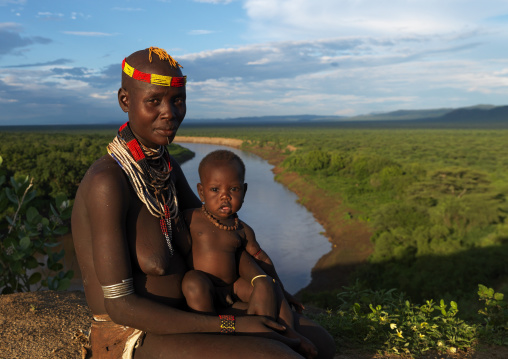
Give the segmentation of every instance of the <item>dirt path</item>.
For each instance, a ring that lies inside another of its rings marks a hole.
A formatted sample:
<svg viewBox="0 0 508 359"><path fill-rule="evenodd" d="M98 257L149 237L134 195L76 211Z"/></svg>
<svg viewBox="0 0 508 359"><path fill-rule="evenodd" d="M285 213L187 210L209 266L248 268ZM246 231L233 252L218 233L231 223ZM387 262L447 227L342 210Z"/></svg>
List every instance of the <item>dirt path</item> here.
<svg viewBox="0 0 508 359"><path fill-rule="evenodd" d="M86 337L91 321L91 314L85 299L84 293L79 291L67 292L41 291L43 292L20 293L5 295L0 295L0 358L5 359L17 358L50 359L63 358L61 359L82 358L82 344L87 342Z"/></svg>

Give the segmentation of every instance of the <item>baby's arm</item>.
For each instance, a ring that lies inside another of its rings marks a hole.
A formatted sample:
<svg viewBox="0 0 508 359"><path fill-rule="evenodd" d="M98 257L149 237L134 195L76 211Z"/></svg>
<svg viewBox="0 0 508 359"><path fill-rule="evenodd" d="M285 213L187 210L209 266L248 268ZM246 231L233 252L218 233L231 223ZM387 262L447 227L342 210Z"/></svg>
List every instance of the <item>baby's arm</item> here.
<svg viewBox="0 0 508 359"><path fill-rule="evenodd" d="M265 251L261 249L259 244L256 239L255 234L251 227L246 224L242 222L245 228L246 242L246 250L256 261L263 271L275 279L280 285L285 297L289 304L293 306L298 313L301 313L305 309L302 303L297 300L289 293L285 290L283 285L277 273L274 265L272 261Z"/></svg>

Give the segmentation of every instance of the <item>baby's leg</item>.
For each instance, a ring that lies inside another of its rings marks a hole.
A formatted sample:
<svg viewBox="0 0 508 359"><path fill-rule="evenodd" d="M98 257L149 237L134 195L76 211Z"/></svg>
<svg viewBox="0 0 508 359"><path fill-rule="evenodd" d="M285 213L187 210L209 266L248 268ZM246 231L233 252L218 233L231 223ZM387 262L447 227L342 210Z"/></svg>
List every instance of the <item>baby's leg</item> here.
<svg viewBox="0 0 508 359"><path fill-rule="evenodd" d="M253 288L251 284L246 280L241 277L240 277L234 282L233 289L234 293L237 298L241 301L245 303L249 303Z"/></svg>
<svg viewBox="0 0 508 359"><path fill-rule="evenodd" d="M287 328L284 335L290 338L295 338L300 340L300 345L295 349L306 358L311 359L316 358L318 354L317 349L313 343L307 338L295 330L295 325L294 314L289 304L285 298L283 292L278 284L273 284L272 289L276 295L276 301L272 302L269 292L253 290L250 282L239 277L234 286L236 295L243 301L248 300L248 305L247 314L252 315L260 315L267 316L276 320Z"/></svg>
<svg viewBox="0 0 508 359"><path fill-rule="evenodd" d="M182 291L186 299L187 304L191 310L205 314L215 314L214 299L215 288L209 277L203 272L195 270L190 270L185 275L182 281Z"/></svg>

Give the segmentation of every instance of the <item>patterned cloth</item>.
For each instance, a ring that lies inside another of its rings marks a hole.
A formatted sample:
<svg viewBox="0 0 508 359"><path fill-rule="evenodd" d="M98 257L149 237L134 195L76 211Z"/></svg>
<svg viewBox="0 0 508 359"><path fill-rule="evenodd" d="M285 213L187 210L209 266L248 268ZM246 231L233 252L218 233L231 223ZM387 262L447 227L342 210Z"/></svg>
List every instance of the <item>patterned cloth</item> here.
<svg viewBox="0 0 508 359"><path fill-rule="evenodd" d="M142 341L146 333L140 330L121 325L114 323L108 315L94 315L91 327L90 340L92 359L133 359L134 350Z"/></svg>

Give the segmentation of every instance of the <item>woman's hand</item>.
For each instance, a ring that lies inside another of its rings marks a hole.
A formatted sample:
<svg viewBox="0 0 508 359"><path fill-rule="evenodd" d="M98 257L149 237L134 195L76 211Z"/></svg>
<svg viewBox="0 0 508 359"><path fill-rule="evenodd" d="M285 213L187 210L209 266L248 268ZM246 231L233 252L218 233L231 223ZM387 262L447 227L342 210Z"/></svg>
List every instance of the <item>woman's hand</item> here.
<svg viewBox="0 0 508 359"><path fill-rule="evenodd" d="M288 338L279 333L283 333L287 330L284 326L268 318L261 316L236 316L235 334L244 334L253 335L265 338L277 340L293 348L297 348L300 344L300 340L296 338Z"/></svg>

